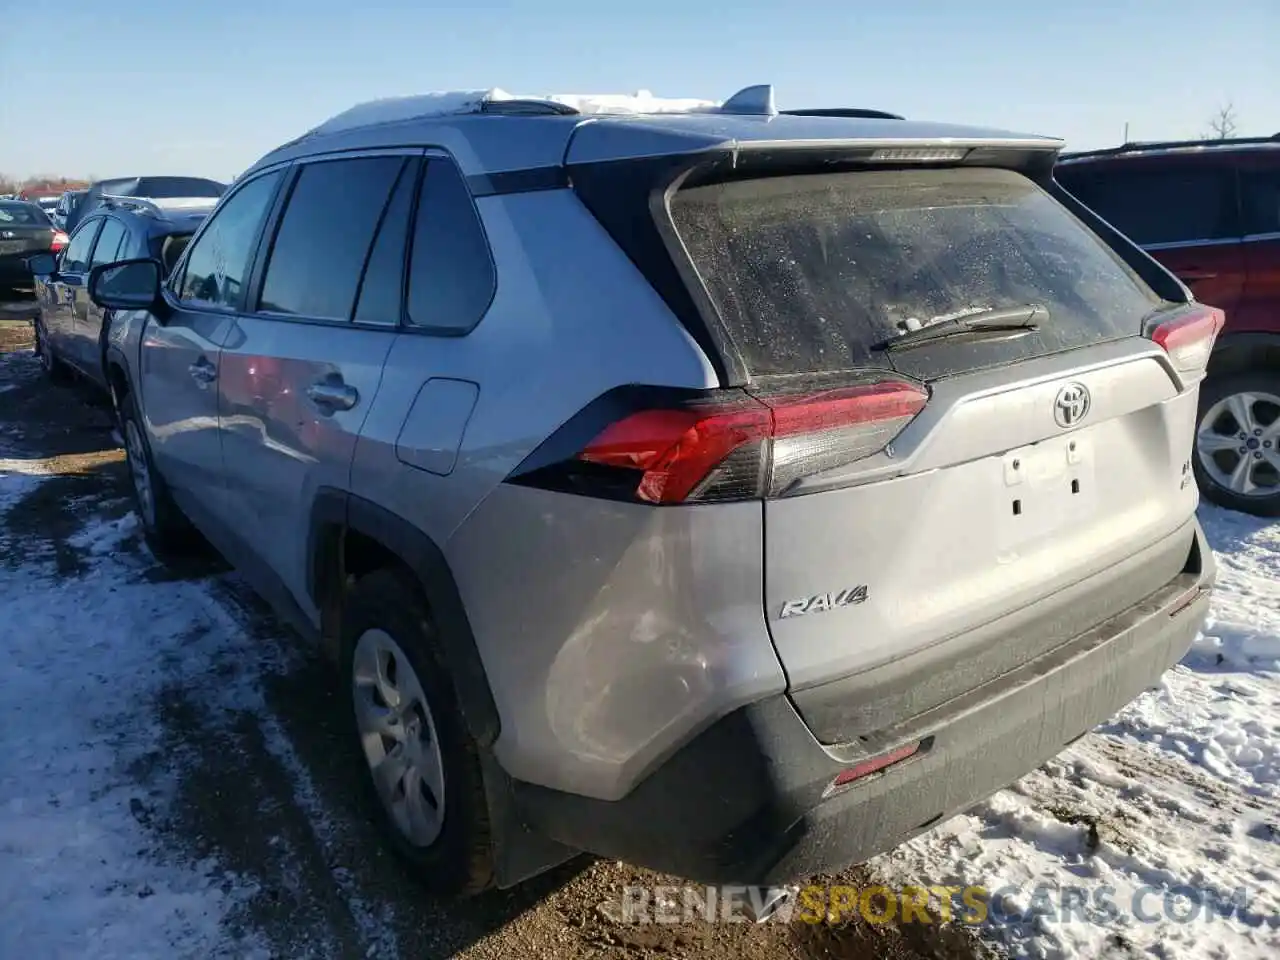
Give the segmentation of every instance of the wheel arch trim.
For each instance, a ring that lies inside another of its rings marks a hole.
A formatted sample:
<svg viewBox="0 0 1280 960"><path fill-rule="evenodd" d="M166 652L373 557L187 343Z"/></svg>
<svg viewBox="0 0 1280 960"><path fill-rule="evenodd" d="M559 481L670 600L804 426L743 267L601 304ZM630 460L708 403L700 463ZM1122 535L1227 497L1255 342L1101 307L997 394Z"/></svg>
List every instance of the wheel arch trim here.
<svg viewBox="0 0 1280 960"><path fill-rule="evenodd" d="M338 488L320 487L312 506L307 548L307 590L316 607L323 610L334 575L346 578L340 566L345 533L353 530L381 545L413 573L436 622L441 654L449 670L468 731L480 746L489 747L496 741L501 728L498 711L460 593L444 553L436 542L407 520L373 502Z"/></svg>

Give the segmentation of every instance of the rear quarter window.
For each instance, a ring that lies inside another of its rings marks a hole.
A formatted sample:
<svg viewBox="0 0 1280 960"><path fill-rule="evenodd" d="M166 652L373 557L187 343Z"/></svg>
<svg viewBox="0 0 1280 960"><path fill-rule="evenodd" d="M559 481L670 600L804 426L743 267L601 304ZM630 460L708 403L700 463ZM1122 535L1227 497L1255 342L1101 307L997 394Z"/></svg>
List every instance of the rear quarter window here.
<svg viewBox="0 0 1280 960"><path fill-rule="evenodd" d="M1034 182L1012 171L981 168L863 171L726 182L683 189L672 198L671 212L677 231L752 376L832 372L869 366L890 367L925 378L1018 360L1140 333L1142 321L1161 301L1107 246ZM951 316L1032 304L1046 306L1052 318L1034 334L1001 340L941 342L926 349L890 355L876 347L914 324L926 325Z"/></svg>

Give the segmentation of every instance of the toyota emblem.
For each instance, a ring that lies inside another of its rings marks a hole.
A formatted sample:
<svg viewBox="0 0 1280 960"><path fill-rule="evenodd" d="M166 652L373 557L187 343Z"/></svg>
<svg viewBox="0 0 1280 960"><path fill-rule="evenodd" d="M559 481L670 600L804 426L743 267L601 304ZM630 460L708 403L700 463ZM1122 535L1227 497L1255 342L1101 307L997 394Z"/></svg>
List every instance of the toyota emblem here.
<svg viewBox="0 0 1280 960"><path fill-rule="evenodd" d="M1089 391L1082 383L1071 383L1061 388L1056 396L1054 404L1054 415L1056 423L1063 428L1075 426L1088 414L1091 406L1091 399Z"/></svg>

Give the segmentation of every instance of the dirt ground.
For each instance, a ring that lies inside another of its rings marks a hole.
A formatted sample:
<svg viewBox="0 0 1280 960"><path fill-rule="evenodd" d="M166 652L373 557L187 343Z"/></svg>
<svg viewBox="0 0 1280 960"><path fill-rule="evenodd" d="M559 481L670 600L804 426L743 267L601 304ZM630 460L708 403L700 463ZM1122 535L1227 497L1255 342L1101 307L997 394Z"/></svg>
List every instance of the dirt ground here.
<svg viewBox="0 0 1280 960"><path fill-rule="evenodd" d="M201 583L245 635L207 679L216 684L218 671L260 670L266 710L217 709L199 684L173 686L152 707L175 749L130 771L141 785L164 778L171 755L185 756L176 800L138 805L137 817L174 858L211 859L231 874L255 880L258 891L234 919L246 931L266 940L279 957L538 957L623 959L705 957L714 960L819 960L965 958L985 955L963 932L934 926L799 923L639 925L610 920L607 908L627 885L677 882L623 864L582 857L515 890L494 892L457 905L432 900L380 845L352 790L330 668L296 641L214 556L197 560L184 570L161 569L139 543L132 544L142 576L158 585L178 579ZM82 560L69 540L89 516L123 516L130 508L127 477L108 409L86 385L48 385L32 355L29 362L9 363L8 388L0 392L0 437L7 449L46 460L52 478L36 487L5 521L0 573L25 550L50 551L60 576L76 576ZM0 316L0 353L31 351L31 324ZM366 919L370 916L391 916L390 926L371 942ZM288 670L268 669L287 647ZM843 882L865 879L855 870Z"/></svg>

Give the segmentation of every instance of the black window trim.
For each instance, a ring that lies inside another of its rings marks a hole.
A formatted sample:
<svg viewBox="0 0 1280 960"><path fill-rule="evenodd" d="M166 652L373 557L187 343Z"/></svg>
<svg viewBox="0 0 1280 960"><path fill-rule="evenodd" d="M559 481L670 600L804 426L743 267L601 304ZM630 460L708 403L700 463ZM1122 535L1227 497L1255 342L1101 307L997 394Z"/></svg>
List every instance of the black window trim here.
<svg viewBox="0 0 1280 960"><path fill-rule="evenodd" d="M475 187L449 150L433 145L337 150L297 157L254 172L253 177L273 169L288 168L258 241L240 313L274 322L306 324L319 326L381 331L420 336L455 339L467 336L483 321L497 296L499 273L483 218L476 204ZM313 163L346 160L378 156L401 156L420 159L412 194L402 268L401 314L395 325L350 319L346 320L277 313L258 309L270 253L288 200L303 166ZM451 163L467 190L493 269L494 280L488 304L469 328L445 330L411 324L407 318L409 283L414 235L424 178L432 161ZM180 269L185 272L186 250L173 275ZM199 236L198 232L188 244L188 250L195 244Z"/></svg>
<svg viewBox="0 0 1280 960"><path fill-rule="evenodd" d="M400 332L451 339L466 337L475 330L487 315L497 297L499 282L499 272L485 225L476 202L476 197L466 174L453 156L443 148L429 147L425 152L417 186L412 198L403 274L402 314ZM433 163L450 163L467 192L473 214L491 266L492 282L488 299L473 322L467 328L443 328L414 324L408 321L408 312L414 241L416 237L419 209L425 179Z"/></svg>
<svg viewBox="0 0 1280 960"><path fill-rule="evenodd" d="M358 285L351 317L344 319L275 312L260 309L262 291L270 258L289 200L304 167L309 164L388 156L397 156L409 159L424 158L426 150L420 147L393 147L362 150L336 151L300 157L281 165L289 168L270 212L254 256L241 313L268 321L390 332L408 332L404 315L408 257L412 239L407 239L403 255L405 267L402 271L401 315L395 324L353 320L369 259L367 254ZM416 174L417 182L412 196L409 225L412 229L421 179L427 163L420 162ZM375 229L374 241L390 206L390 194ZM392 190L399 184L397 179Z"/></svg>
<svg viewBox="0 0 1280 960"><path fill-rule="evenodd" d="M252 281L263 237L274 216L278 213L283 188L290 176L290 164L286 162L271 165L255 171L252 176L236 182L219 200L216 206L203 220L186 245L178 262L170 273L162 288L162 294L171 308L187 312L219 316L243 313L250 286L247 282L241 293L240 303L233 307L217 307L202 301L189 301L181 299L178 295L185 278L189 254L227 202L250 184L266 176L283 173L270 202L256 241L251 247L248 277Z"/></svg>
<svg viewBox="0 0 1280 960"><path fill-rule="evenodd" d="M120 218L108 214L101 217L103 226L99 230L93 241L90 253L89 263L91 268L95 265L98 246L101 241L103 230L108 222L115 222L123 228L124 233L117 243L116 250L112 256L118 256L120 244L131 235L130 224ZM115 261L103 261L109 263Z"/></svg>

